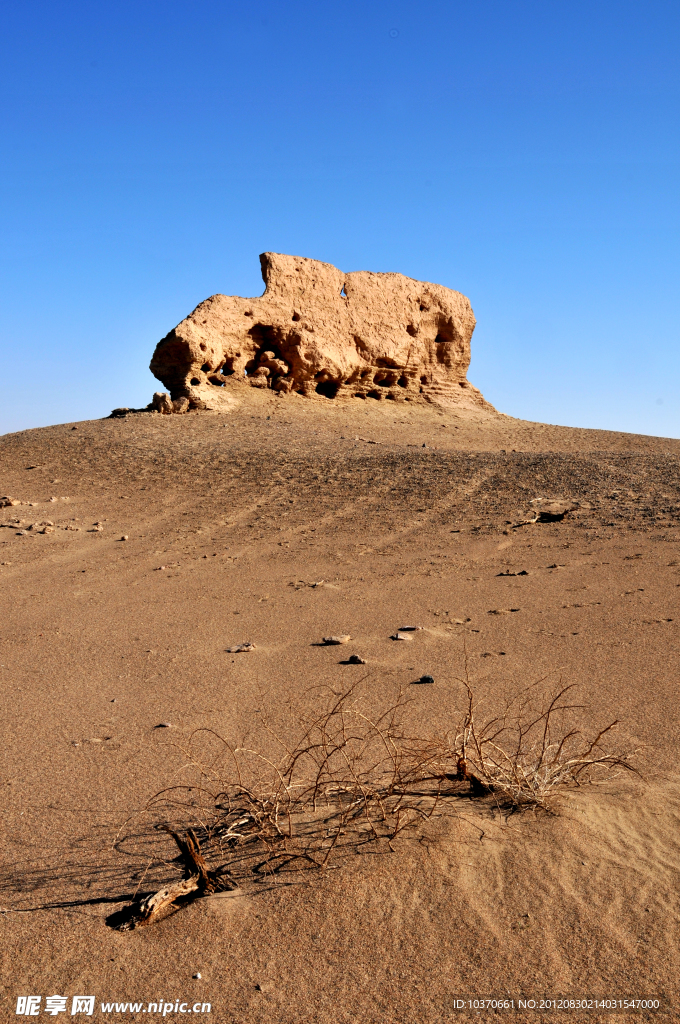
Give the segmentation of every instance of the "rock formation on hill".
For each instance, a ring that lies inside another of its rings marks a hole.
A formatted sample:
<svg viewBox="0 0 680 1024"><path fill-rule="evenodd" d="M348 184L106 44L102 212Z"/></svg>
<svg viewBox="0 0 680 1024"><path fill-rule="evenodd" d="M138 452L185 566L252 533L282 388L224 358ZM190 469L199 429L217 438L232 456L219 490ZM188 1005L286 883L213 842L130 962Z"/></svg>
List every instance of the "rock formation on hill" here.
<svg viewBox="0 0 680 1024"><path fill-rule="evenodd" d="M467 297L440 285L421 282L395 273L354 272L347 274L324 262L267 252L260 257L265 293L257 299L217 294L205 300L157 345L149 368L171 393L157 393L153 405L161 412L183 412L190 408L226 409L234 401L235 388L249 386L330 399L345 397L433 402L493 409L466 379L475 319Z"/></svg>

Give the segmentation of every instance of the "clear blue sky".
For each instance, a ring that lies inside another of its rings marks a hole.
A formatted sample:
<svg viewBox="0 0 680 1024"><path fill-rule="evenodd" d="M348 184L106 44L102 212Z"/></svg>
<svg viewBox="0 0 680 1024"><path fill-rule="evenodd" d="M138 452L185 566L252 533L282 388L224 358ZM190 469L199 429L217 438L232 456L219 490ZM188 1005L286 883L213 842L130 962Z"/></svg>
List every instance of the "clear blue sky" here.
<svg viewBox="0 0 680 1024"><path fill-rule="evenodd" d="M146 405L158 384L146 368L157 340L211 293L261 294L258 253L269 250L317 258L350 270L396 271L458 289L470 298L477 317L470 378L500 410L528 419L680 437L679 169L680 5L677 0L463 0L384 2L153 0L3 0L0 10L0 355L2 368L1 431L105 415L116 405Z"/></svg>

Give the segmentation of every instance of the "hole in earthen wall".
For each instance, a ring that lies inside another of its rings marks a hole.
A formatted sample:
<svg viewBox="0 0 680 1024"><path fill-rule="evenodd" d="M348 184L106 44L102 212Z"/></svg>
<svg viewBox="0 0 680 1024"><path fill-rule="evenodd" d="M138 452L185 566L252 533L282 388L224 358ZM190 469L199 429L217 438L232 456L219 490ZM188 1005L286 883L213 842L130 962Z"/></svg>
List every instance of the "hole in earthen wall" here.
<svg viewBox="0 0 680 1024"><path fill-rule="evenodd" d="M260 351L271 349L275 346L277 338L277 331L270 326L259 323L255 323L249 330L248 333Z"/></svg>
<svg viewBox="0 0 680 1024"><path fill-rule="evenodd" d="M316 386L316 393L330 399L336 398L339 387L338 383L333 381L320 381Z"/></svg>
<svg viewBox="0 0 680 1024"><path fill-rule="evenodd" d="M453 355L456 351L455 344L458 338L455 327L451 321L440 320L437 334L435 338L436 352L437 361L449 365Z"/></svg>
<svg viewBox="0 0 680 1024"><path fill-rule="evenodd" d="M290 364L276 343L280 333L275 328L258 323L253 325L248 333L258 347L256 351L246 364L245 369L245 376L263 376L256 373L263 364L269 371L267 378L267 386L271 388L276 381L290 373ZM278 368L270 362L276 360L283 364L283 368Z"/></svg>
<svg viewBox="0 0 680 1024"><path fill-rule="evenodd" d="M199 379L195 377L193 378L192 378L190 382L191 386L197 386L201 383Z"/></svg>

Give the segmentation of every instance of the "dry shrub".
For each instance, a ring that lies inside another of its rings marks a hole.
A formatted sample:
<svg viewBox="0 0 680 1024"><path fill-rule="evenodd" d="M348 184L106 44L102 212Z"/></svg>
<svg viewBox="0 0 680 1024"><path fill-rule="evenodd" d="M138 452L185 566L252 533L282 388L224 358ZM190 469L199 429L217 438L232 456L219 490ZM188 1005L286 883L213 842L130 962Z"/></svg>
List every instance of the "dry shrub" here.
<svg viewBox="0 0 680 1024"><path fill-rule="evenodd" d="M214 853L228 858L234 870L242 875L244 862L248 871L272 870L297 858L321 868L346 836L352 845L379 840L393 841L404 829L431 816L441 794L441 784L429 777L416 750L403 731L404 711L411 702L401 692L393 704L372 716L367 701L352 688L339 694L331 691L316 712L298 715L299 736L291 746L264 720L261 724L261 743L233 745L210 729L195 730L183 752L186 767L194 773L193 783L170 787L157 793L145 808L163 827L182 828L190 821L198 834L209 840Z"/></svg>
<svg viewBox="0 0 680 1024"><path fill-rule="evenodd" d="M535 683L506 701L500 713L478 720L478 708L467 676L463 681L467 697L467 706L458 729L444 743L435 739L415 746L422 763L429 750L429 763L434 777L449 771L455 761L457 778L468 781L474 795L493 793L504 806L515 809L525 806L548 808L551 797L562 788L610 781L625 771L637 773L634 763L637 751L620 752L608 749L606 741L619 722L611 722L594 734L587 734L573 724L574 712L586 710L585 705L569 702L575 685L565 686L546 694Z"/></svg>
<svg viewBox="0 0 680 1024"><path fill-rule="evenodd" d="M265 721L260 743L234 746L210 729L197 730L182 751L185 768L194 778L156 793L145 808L154 828L172 836L185 867L185 879L146 898L131 909L120 926L128 928L154 920L169 907L219 888L233 888L245 881L300 867L324 868L334 859L376 842L388 844L437 815L456 813L462 797L484 797L509 810L530 806L547 808L551 797L564 786L607 781L624 771L635 771L632 753L614 752L604 746L617 722L610 723L589 737L571 722L585 706L571 703L572 685L547 694L536 684L506 702L499 713L481 718L466 671L463 681L467 703L454 720L456 727L445 735L423 738L406 734L404 724L410 700L401 692L394 703L376 714L355 686L339 694L329 690L316 711L298 716L298 739L289 746ZM218 866L210 870L203 855Z"/></svg>

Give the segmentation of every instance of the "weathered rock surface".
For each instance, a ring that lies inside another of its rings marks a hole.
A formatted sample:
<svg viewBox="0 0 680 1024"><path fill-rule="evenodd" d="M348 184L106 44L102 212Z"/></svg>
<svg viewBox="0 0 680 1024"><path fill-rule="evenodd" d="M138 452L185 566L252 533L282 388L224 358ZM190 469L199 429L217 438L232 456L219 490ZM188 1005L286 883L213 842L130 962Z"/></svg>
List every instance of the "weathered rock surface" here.
<svg viewBox="0 0 680 1024"><path fill-rule="evenodd" d="M153 405L161 413L177 413L192 408L227 409L234 404L238 389L247 386L332 399L346 397L432 402L493 409L466 379L470 358L470 340L476 323L468 298L441 285L416 281L396 273L355 272L347 274L324 262L267 252L260 257L266 290L260 298L215 295L205 300L157 345L149 368L169 390L171 395L155 394Z"/></svg>

